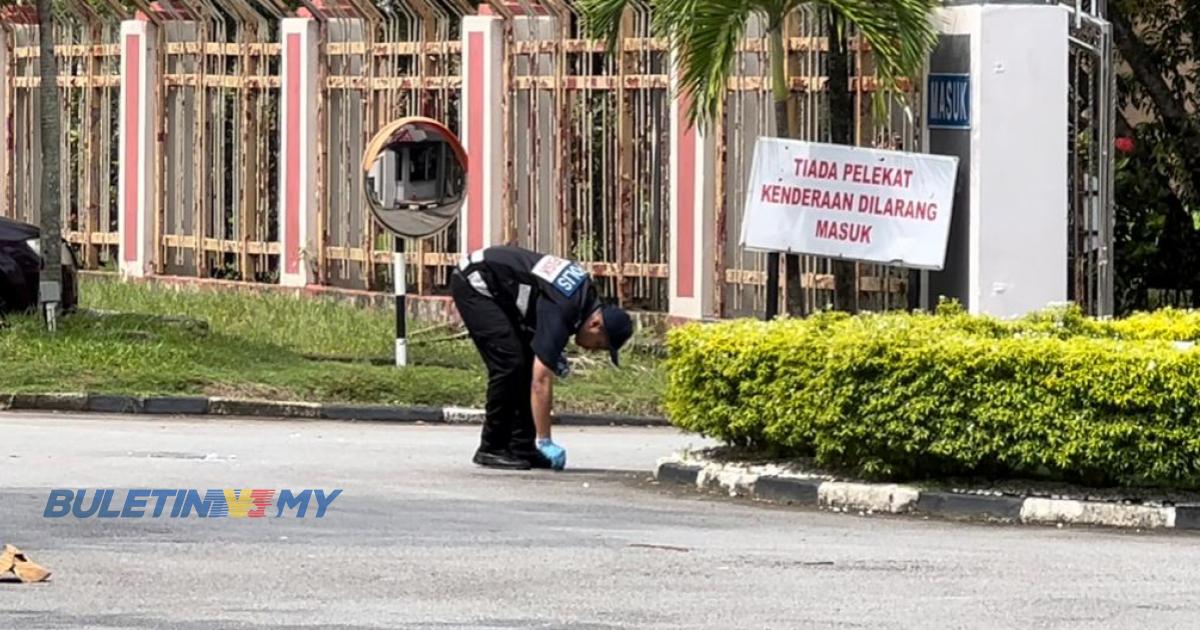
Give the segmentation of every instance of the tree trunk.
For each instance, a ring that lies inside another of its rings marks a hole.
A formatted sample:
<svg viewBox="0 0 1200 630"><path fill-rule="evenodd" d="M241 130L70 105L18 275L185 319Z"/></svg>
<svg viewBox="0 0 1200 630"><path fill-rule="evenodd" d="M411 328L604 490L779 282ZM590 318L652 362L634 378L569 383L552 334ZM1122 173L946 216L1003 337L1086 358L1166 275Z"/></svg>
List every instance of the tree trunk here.
<svg viewBox="0 0 1200 630"><path fill-rule="evenodd" d="M831 12L827 32L829 44L827 69L828 79L830 137L833 144L852 145L854 141L852 130L856 118L853 99L849 91L850 69L850 60L845 29L845 20L835 12ZM835 282L835 308L840 311L857 312L857 288L856 265L852 261L836 260L832 263Z"/></svg>
<svg viewBox="0 0 1200 630"><path fill-rule="evenodd" d="M40 309L48 327L53 330L61 302L61 257L62 241L60 197L61 175L60 152L60 115L53 27L52 0L36 0L39 18L40 82L40 126L43 164L41 184L40 223L40 250L43 261L40 277L39 297Z"/></svg>
<svg viewBox="0 0 1200 630"><path fill-rule="evenodd" d="M785 54L782 29L782 15L777 19L772 19L769 26L768 35L770 43L770 58L776 134L779 137L788 137L787 103L789 92L785 72ZM779 253L770 253L767 258L766 319L773 319L779 313ZM793 292L789 285L789 307L793 299Z"/></svg>
<svg viewBox="0 0 1200 630"><path fill-rule="evenodd" d="M784 47L783 20L784 16L779 16L770 29L769 33L771 40L771 54L775 133L777 137L789 138L793 136L787 110L790 88L786 74L786 52ZM803 315L805 311L805 303L801 275L800 256L788 253L785 257L787 292L787 313L794 315ZM769 262L775 275L774 285L778 285L779 254L775 254Z"/></svg>

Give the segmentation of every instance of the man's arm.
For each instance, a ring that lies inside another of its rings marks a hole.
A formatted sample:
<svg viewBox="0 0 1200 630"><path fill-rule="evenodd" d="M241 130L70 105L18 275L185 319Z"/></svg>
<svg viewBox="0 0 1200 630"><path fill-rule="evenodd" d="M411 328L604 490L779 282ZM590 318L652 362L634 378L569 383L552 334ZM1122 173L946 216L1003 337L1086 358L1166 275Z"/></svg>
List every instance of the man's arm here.
<svg viewBox="0 0 1200 630"><path fill-rule="evenodd" d="M553 383L555 375L553 371L543 363L540 358L535 357L533 370L531 392L531 404L537 439L551 439L551 412L553 404Z"/></svg>

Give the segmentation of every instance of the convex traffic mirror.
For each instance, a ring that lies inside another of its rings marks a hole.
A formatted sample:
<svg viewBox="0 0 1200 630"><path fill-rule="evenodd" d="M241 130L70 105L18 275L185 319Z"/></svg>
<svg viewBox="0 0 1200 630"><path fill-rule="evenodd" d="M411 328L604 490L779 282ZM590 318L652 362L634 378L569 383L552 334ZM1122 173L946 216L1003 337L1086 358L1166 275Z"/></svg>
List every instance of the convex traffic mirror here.
<svg viewBox="0 0 1200 630"><path fill-rule="evenodd" d="M407 238L424 238L445 229L458 215L465 197L467 168L467 156L456 136L440 123L432 119L420 117L409 117L392 122L381 130L368 145L363 157L364 182L368 201L377 220L393 233Z"/></svg>

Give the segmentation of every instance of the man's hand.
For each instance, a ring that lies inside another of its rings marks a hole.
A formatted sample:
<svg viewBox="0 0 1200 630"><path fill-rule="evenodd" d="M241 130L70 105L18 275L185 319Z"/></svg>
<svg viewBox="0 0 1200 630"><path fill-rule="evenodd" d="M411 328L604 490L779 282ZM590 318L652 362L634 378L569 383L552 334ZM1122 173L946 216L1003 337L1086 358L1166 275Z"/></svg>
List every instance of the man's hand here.
<svg viewBox="0 0 1200 630"><path fill-rule="evenodd" d="M539 452L549 460L554 470L560 470L564 469L566 460L566 450L548 439L537 439L537 447Z"/></svg>
<svg viewBox="0 0 1200 630"><path fill-rule="evenodd" d="M553 386L554 372L539 359L535 357L533 372L531 394L531 404L537 438L536 446L540 453L550 461L554 470L561 470L565 467L566 453L564 449L551 441L551 414L553 395Z"/></svg>

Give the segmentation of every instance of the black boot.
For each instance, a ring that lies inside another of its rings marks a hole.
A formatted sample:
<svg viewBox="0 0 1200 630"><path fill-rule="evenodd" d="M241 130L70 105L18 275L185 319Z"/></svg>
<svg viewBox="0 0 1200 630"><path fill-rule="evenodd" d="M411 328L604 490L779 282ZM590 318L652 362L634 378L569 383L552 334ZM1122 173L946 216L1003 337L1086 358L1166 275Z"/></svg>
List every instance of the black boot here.
<svg viewBox="0 0 1200 630"><path fill-rule="evenodd" d="M503 452L501 453L477 450L472 461L477 465L490 468L513 470L526 470L530 469L530 462L524 459L513 456L511 453Z"/></svg>

